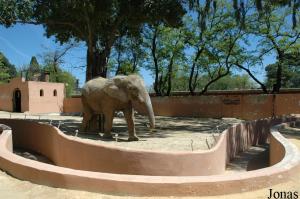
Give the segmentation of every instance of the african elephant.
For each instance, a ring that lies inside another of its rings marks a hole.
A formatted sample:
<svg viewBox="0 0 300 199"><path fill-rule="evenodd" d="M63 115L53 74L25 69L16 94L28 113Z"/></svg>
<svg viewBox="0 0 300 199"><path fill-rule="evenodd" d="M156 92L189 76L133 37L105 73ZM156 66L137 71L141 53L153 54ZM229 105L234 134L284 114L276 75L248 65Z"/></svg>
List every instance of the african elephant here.
<svg viewBox="0 0 300 199"><path fill-rule="evenodd" d="M130 75L128 76L116 76L110 79L100 77L93 79L89 81L83 86L82 93L82 98L83 112L84 114L81 129L82 131L86 131L89 122L94 114L104 114L104 133L103 137L108 138L112 138L111 132L113 120L114 115L115 111L123 111L128 127L129 138L127 139L130 141L137 141L138 139L135 132L134 119L134 113L133 108L137 106L141 107L146 110L149 118L150 124L150 128L155 128L155 120L152 106L151 102L150 97L145 87L143 80L139 76L135 75Z"/></svg>

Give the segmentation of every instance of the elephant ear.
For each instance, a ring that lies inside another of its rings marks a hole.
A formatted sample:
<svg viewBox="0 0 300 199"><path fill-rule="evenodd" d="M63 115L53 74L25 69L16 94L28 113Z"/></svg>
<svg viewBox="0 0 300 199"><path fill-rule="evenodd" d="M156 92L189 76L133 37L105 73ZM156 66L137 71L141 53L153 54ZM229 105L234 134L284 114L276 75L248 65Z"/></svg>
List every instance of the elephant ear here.
<svg viewBox="0 0 300 199"><path fill-rule="evenodd" d="M103 88L105 89L103 89L106 94L115 99L119 100L124 103L128 102L128 97L123 88L121 88L118 86L113 83L115 82L108 82L108 84Z"/></svg>

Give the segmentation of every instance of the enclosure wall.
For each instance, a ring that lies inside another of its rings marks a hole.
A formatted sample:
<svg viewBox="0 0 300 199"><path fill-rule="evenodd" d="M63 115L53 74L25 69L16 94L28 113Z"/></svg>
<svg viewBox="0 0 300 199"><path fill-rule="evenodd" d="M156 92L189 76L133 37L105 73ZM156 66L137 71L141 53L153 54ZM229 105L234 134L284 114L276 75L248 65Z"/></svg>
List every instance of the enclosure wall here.
<svg viewBox="0 0 300 199"><path fill-rule="evenodd" d="M275 140L271 143L284 148L285 154L278 159L278 163L270 167L252 171L227 175L197 176L160 176L115 174L77 170L72 169L72 167L85 168L90 164L89 156L93 157L95 161L103 161L98 158L104 155L98 147L107 152L111 160L110 164L118 164L118 153L127 158L128 164L137 168L138 170L141 165L133 164L127 153L132 153L142 161L149 155L144 151L139 151L117 148L107 148L97 143L83 139L71 138L60 133L59 130L49 125L39 124L24 120L15 120L1 119L0 123L5 123L13 128L11 130L4 130L0 135L0 165L3 170L20 179L27 180L35 183L48 185L56 187L60 187L118 194L124 195L159 196L186 196L215 195L251 191L284 182L290 179L295 173L299 172L300 166L300 157L299 152L296 146L292 145L280 135L281 134L272 128L272 135ZM251 142L262 141L265 139L264 132L268 132L269 126L276 123L280 123L283 119L277 119L273 120L260 120L241 124L222 134L228 136L228 144L235 145L226 149L221 143L226 143L226 139L221 138L217 147L203 153L215 152L221 149L229 156L234 155L236 151L247 147ZM46 155L57 164L64 164L69 167L64 161L69 161L75 164L69 168L42 163L20 157L12 153L12 144L25 147ZM201 158L200 160L186 154L191 154L197 156L201 155L196 152L185 153L174 153L174 156L182 158L167 167L172 170L177 167L188 171L192 167L187 167L181 164L180 161L187 162L189 158L193 161L193 165L199 170L203 170ZM166 161L173 161L173 157L164 159L161 155L158 159L148 163L144 166L151 170L151 166L153 167ZM222 166L225 159L220 159L216 156L219 162L212 161L217 165ZM127 163L115 167L128 167ZM172 157L172 152L167 154ZM166 168L164 171L169 172ZM223 157L227 156L223 153ZM100 162L105 165L105 162Z"/></svg>
<svg viewBox="0 0 300 199"><path fill-rule="evenodd" d="M153 107L155 115L166 116L186 116L209 117L215 118L228 117L234 117L249 120L271 117L273 116L285 115L293 113L300 113L300 92L279 94L274 95L268 94L227 93L223 92L221 93L212 95L194 96L184 96L162 97L151 97ZM64 113L81 112L82 107L80 97L75 98L66 98L64 101Z"/></svg>
<svg viewBox="0 0 300 199"><path fill-rule="evenodd" d="M175 153L169 152L157 152L138 150L125 150L121 148L107 147L99 144L95 141L88 141L77 138L68 137L59 132L59 130L51 126L23 120L12 120L0 119L0 123L7 125L12 127L13 135L13 142L15 146L32 150L44 155L54 162L55 165L75 169L110 173L158 176L194 176L220 174L225 171L226 161L226 136L222 135L217 145L211 150L195 152L179 152Z"/></svg>

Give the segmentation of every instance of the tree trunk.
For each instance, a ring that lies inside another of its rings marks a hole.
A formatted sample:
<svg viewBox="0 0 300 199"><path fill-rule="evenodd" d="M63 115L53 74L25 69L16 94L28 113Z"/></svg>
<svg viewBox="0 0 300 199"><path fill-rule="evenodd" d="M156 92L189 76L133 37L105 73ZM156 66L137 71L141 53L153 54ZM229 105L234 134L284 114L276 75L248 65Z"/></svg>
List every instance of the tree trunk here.
<svg viewBox="0 0 300 199"><path fill-rule="evenodd" d="M264 93L268 93L268 91L265 85L256 78L249 69L245 67L238 63L235 63L236 66L246 71L251 78L257 83L259 84L262 89Z"/></svg>
<svg viewBox="0 0 300 199"><path fill-rule="evenodd" d="M136 72L137 66L137 57L135 53L133 53L133 64L132 71L130 72L135 73Z"/></svg>
<svg viewBox="0 0 300 199"><path fill-rule="evenodd" d="M280 91L280 89L282 85L282 66L283 54L280 50L280 52L278 52L278 63L276 77L276 82L274 86L273 84L273 89L272 93L279 93Z"/></svg>
<svg viewBox="0 0 300 199"><path fill-rule="evenodd" d="M195 84L197 80L198 72L197 70L196 75L194 75L195 71L195 68L198 60L200 56L204 49L205 48L200 48L202 49L198 49L194 60L192 66L189 79L189 88L191 95L192 95L196 94L194 93L195 89Z"/></svg>
<svg viewBox="0 0 300 199"><path fill-rule="evenodd" d="M152 42L151 51L155 67L155 77L154 88L156 95L161 95L159 87L159 72L158 61L156 55L156 44L157 34L157 30L155 27L154 34L152 40Z"/></svg>
<svg viewBox="0 0 300 199"><path fill-rule="evenodd" d="M120 72L121 66L121 62L120 58L121 54L122 53L118 52L117 64L117 68L115 74L116 75L118 75Z"/></svg>
<svg viewBox="0 0 300 199"><path fill-rule="evenodd" d="M171 96L170 95L172 88L172 77L173 69L173 65L174 53L169 64L168 71L168 75L167 73L168 77L168 83L167 96Z"/></svg>
<svg viewBox="0 0 300 199"><path fill-rule="evenodd" d="M226 72L224 74L220 74L215 78L211 79L204 87L200 93L201 94L203 94L207 92L209 86L218 80L228 75L230 71L229 72L229 68L227 68Z"/></svg>
<svg viewBox="0 0 300 199"><path fill-rule="evenodd" d="M111 47L107 46L105 49L100 51L101 50L96 49L96 44L94 43L95 44L88 45L87 54L87 64L86 77L86 81L87 81L96 77L107 77L107 66L108 60L110 53Z"/></svg>

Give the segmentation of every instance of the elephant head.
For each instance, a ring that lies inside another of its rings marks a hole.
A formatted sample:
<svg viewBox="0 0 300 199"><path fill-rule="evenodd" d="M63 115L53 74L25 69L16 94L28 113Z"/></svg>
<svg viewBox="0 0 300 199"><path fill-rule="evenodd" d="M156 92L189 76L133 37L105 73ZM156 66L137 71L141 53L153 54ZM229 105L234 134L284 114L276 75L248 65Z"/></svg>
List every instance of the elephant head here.
<svg viewBox="0 0 300 199"><path fill-rule="evenodd" d="M104 90L107 94L114 98L119 100L124 103L126 103L131 102L131 103L135 109L143 109L143 112L146 112L149 118L150 124L150 128L155 128L155 119L150 97L147 91L143 80L137 75L131 75L127 76L117 76L111 79L109 79L105 89Z"/></svg>

